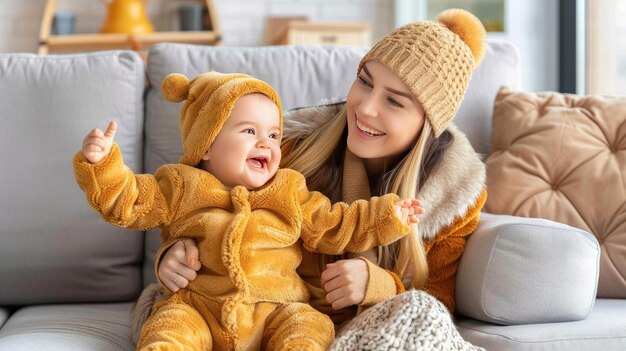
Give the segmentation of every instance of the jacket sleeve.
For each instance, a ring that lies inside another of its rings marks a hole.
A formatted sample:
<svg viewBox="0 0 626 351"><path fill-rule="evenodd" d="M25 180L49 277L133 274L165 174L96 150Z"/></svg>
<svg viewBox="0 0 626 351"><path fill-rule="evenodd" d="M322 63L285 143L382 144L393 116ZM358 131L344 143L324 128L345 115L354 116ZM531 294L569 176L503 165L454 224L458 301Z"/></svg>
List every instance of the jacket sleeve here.
<svg viewBox="0 0 626 351"><path fill-rule="evenodd" d="M479 221L480 212L485 203L487 196L487 191L483 190L476 200L473 206L469 209L464 217L460 217L449 226L441 230L435 238L426 243L427 259L429 267L429 277L425 289L429 293L437 298L453 313L455 309L455 279L460 259L464 251L467 239L477 226Z"/></svg>
<svg viewBox="0 0 626 351"><path fill-rule="evenodd" d="M360 257L367 265L369 277L367 283L365 295L363 300L360 304L361 307L368 307L376 304L405 291L405 289L400 279L396 274L385 269L375 264L363 257Z"/></svg>
<svg viewBox="0 0 626 351"><path fill-rule="evenodd" d="M166 199L174 197L170 191L163 192L161 188L172 189L170 177L164 176L158 177L148 174L136 175L124 164L119 147L115 143L109 154L103 160L96 164L92 164L85 159L81 152L76 153L73 163L75 177L80 187L85 193L89 203L107 222L130 229L143 230L168 224L172 212L167 204L173 202Z"/></svg>
<svg viewBox="0 0 626 351"><path fill-rule="evenodd" d="M399 199L397 195L389 194L382 197L373 197L370 201L358 200L349 205L342 202L331 204L330 200L318 192L310 192L306 187L304 178L300 177L298 183L298 194L302 216L302 225L301 236L304 246L308 250L328 254L340 254L346 251L353 252L362 252L377 246L386 245L399 239L410 232L410 227L402 222L394 213L393 204Z"/></svg>

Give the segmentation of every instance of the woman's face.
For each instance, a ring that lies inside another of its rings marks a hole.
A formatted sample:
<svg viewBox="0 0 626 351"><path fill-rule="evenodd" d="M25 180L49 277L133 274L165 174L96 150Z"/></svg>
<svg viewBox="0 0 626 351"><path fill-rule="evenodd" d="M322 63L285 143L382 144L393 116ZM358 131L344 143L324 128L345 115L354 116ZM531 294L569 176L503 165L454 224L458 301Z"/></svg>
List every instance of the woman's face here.
<svg viewBox="0 0 626 351"><path fill-rule="evenodd" d="M348 129L347 147L354 154L365 159L383 159L400 155L416 142L424 123L425 114L422 107L408 87L397 75L378 62L368 60L352 85L348 94L346 106Z"/></svg>

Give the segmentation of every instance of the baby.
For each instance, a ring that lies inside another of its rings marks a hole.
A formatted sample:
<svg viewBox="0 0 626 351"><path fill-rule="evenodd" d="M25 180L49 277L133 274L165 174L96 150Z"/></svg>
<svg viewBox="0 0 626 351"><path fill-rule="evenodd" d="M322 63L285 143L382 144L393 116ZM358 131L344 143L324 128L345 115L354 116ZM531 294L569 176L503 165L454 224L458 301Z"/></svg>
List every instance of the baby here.
<svg viewBox="0 0 626 351"><path fill-rule="evenodd" d="M187 100L179 113L184 152L178 164L163 165L153 174L136 175L124 165L119 147L113 141L117 126L112 121L105 132L96 129L88 134L73 161L76 179L91 205L107 221L116 225L137 230L160 227L163 245L168 246L180 238L187 237L196 239L202 258L202 267L196 279L157 305L141 332L138 350L229 350L254 349L326 350L334 339L334 327L330 319L307 304L309 296L306 286L295 272L301 260L301 244L308 250L329 254L339 254L345 251L358 252L391 243L410 232L409 224L417 222L416 215L424 212L416 199L399 200L395 193L356 202L331 204L321 193L308 191L303 175L289 169L278 169L281 157L282 109L278 94L267 83L243 74L224 74L209 71L190 81L182 74L169 74L162 83L162 92L166 99L176 102Z"/></svg>

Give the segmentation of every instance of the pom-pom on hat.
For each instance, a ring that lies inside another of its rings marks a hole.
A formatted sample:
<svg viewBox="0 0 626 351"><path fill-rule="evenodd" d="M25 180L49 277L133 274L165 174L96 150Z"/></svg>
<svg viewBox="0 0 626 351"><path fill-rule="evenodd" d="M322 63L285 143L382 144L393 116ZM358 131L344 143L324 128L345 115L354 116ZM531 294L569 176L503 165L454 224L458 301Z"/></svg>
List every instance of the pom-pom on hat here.
<svg viewBox="0 0 626 351"><path fill-rule="evenodd" d="M414 22L398 28L379 41L361 60L358 70L360 72L364 64L370 61L379 61L405 82L424 109L436 137L444 131L455 115L466 91L472 73L484 57L486 32L480 20L467 11L459 9L448 9L439 14L437 21Z"/></svg>
<svg viewBox="0 0 626 351"><path fill-rule="evenodd" d="M179 102L186 100L180 112L179 122L183 146L183 154L178 162L194 167L198 165L202 157L210 147L230 115L237 100L242 96L254 93L260 93L265 95L277 105L279 113L281 133L282 138L282 107L278 94L270 85L265 82L245 74L225 74L212 71L199 75L191 81L183 74L173 73L166 76L161 85L162 94L168 101Z"/></svg>

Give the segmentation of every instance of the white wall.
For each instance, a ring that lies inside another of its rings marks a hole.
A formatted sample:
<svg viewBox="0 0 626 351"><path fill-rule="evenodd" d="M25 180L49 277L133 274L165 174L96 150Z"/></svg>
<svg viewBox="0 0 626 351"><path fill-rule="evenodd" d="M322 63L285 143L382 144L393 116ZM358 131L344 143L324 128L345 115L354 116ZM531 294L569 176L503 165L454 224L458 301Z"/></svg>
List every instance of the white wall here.
<svg viewBox="0 0 626 351"><path fill-rule="evenodd" d="M37 48L38 34L45 1L41 0L0 0L0 52L35 52Z"/></svg>
<svg viewBox="0 0 626 351"><path fill-rule="evenodd" d="M372 27L372 41L376 41L393 29L393 0L252 0L219 0L215 2L220 19L220 23L225 36L224 39L225 45L250 46L263 44L265 20L267 16L308 16L310 21L321 22L369 22Z"/></svg>
<svg viewBox="0 0 626 351"><path fill-rule="evenodd" d="M330 22L370 22L372 26L372 41L376 41L393 28L401 14L401 21L421 19L425 0L214 0L220 25L222 29L224 46L255 46L264 44L266 16L288 16L301 15L308 16L311 21ZM529 91L558 90L558 0L506 0L505 9L506 34L490 34L490 38L511 41L519 47L522 57L524 89ZM40 22L46 0L0 0L0 52L36 52ZM80 33L97 32L104 19L104 6L100 0L58 0L58 9L77 13L76 31ZM174 30L178 28L177 11L181 4L192 2L196 0L148 0L148 13L157 30ZM416 13L407 15L405 10L396 15L396 7L414 9Z"/></svg>
<svg viewBox="0 0 626 351"><path fill-rule="evenodd" d="M224 45L231 46L252 46L264 44L265 30L265 21L267 16L289 16L306 15L311 21L328 22L369 22L372 27L372 39L376 41L393 28L393 0L213 0L222 32ZM0 53L15 52L32 52L37 52L39 29L46 0L0 0ZM104 19L105 10L102 2L98 0L57 0L57 10L74 12L77 14L76 33L92 33L98 31ZM181 4L193 2L197 0L148 0L148 14L157 30L176 30L178 26L177 11Z"/></svg>

